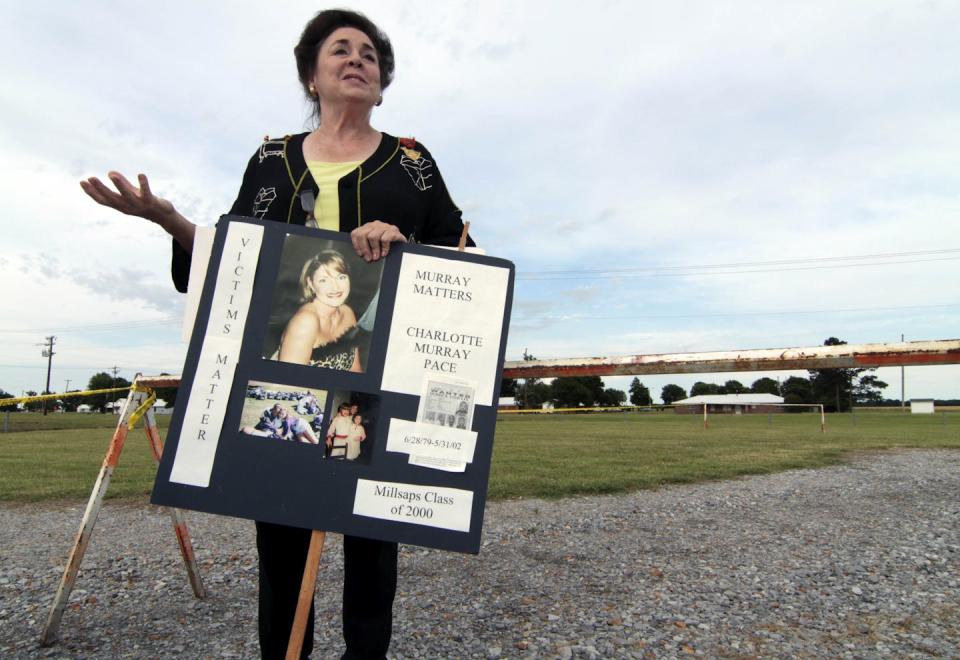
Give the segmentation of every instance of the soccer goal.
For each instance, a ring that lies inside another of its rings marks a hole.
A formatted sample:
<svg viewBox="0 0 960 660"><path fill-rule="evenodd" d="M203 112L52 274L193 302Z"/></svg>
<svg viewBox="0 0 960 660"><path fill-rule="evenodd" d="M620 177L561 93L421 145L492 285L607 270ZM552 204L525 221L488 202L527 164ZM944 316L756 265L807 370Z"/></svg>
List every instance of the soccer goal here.
<svg viewBox="0 0 960 660"><path fill-rule="evenodd" d="M825 414L823 404L790 404L786 403L727 406L721 406L710 411L711 404L703 403L702 407L703 429L709 428L710 418L744 415L753 415L767 418L769 426L773 425L773 416L784 413L795 412L801 413L805 411L815 412L819 414L820 430L825 434Z"/></svg>

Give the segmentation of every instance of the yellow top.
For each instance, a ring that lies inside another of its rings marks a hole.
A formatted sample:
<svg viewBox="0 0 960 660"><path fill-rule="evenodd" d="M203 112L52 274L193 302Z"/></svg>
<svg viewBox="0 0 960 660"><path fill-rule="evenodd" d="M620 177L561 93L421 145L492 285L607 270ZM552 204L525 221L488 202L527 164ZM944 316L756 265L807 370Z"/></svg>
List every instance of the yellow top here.
<svg viewBox="0 0 960 660"><path fill-rule="evenodd" d="M306 163L311 174L319 188L318 197L315 204L312 223L308 220L307 226L311 226L336 231L340 230L338 184L341 178L358 167L363 161L335 163L307 160Z"/></svg>

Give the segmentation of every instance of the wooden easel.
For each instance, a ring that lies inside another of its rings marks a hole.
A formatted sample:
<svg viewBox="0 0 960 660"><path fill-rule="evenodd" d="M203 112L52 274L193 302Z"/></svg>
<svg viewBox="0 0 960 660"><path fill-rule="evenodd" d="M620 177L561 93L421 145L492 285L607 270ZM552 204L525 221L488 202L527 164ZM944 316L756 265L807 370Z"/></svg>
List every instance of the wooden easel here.
<svg viewBox="0 0 960 660"><path fill-rule="evenodd" d="M145 377L137 376L120 414L118 422L87 505L86 509L58 589L53 601L48 619L40 640L41 646L47 646L55 642L62 617L95 525L113 472L118 462L127 434L131 418L145 402L153 403L150 388L179 386L180 376ZM171 507L169 510L180 550L194 595L199 599L206 598L206 593L195 559L192 545L182 511ZM148 406L142 414L146 433L155 461L159 462L162 451L162 443L152 408Z"/></svg>
<svg viewBox="0 0 960 660"><path fill-rule="evenodd" d="M304 640L305 631L314 593L319 565L322 556L326 535L326 531L312 530L300 591L285 660L299 660Z"/></svg>
<svg viewBox="0 0 960 660"><path fill-rule="evenodd" d="M302 648L307 621L315 589L317 575L325 541L326 531L312 530L297 606L286 653L285 660L299 660ZM470 225L470 221L465 221L463 230L457 248L461 252L465 250Z"/></svg>

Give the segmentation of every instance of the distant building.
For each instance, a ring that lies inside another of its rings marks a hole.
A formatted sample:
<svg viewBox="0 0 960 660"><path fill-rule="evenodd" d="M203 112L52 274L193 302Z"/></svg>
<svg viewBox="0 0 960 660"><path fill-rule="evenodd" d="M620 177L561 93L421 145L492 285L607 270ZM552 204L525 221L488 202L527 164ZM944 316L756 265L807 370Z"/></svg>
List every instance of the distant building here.
<svg viewBox="0 0 960 660"><path fill-rule="evenodd" d="M743 414L766 413L779 413L784 411L784 397L763 393L744 393L742 394L708 395L699 395L674 402L674 411L679 414L693 414L702 413L706 403L708 414Z"/></svg>
<svg viewBox="0 0 960 660"><path fill-rule="evenodd" d="M499 397L498 404L498 410L510 410L517 409L518 405L514 397Z"/></svg>
<svg viewBox="0 0 960 660"><path fill-rule="evenodd" d="M153 406L153 412L157 415L172 415L173 411L173 407L168 406L167 402L162 399L157 399Z"/></svg>
<svg viewBox="0 0 960 660"><path fill-rule="evenodd" d="M911 414L934 414L934 399L910 399L910 404Z"/></svg>

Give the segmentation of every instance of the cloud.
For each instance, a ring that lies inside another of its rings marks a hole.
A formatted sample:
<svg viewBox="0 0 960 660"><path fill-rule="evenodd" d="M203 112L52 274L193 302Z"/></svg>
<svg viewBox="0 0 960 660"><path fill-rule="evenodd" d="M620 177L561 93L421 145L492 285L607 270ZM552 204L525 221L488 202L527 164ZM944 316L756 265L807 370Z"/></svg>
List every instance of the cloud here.
<svg viewBox="0 0 960 660"><path fill-rule="evenodd" d="M116 301L140 303L146 308L166 313L173 313L179 309L182 297L166 283L162 285L156 281L155 274L148 271L129 268L122 268L113 271L79 272L73 274L73 280L96 294Z"/></svg>
<svg viewBox="0 0 960 660"><path fill-rule="evenodd" d="M565 295L577 303L587 303L597 298L602 292L600 286L579 286L571 290L565 292Z"/></svg>

